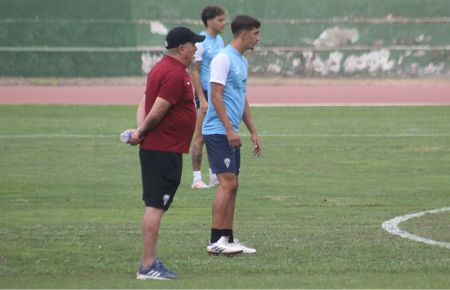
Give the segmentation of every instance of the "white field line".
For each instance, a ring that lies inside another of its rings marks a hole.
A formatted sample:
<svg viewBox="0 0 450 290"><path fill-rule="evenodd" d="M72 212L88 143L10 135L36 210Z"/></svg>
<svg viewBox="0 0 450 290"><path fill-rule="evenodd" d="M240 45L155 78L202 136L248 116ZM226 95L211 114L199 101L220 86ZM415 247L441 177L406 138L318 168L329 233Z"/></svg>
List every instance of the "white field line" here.
<svg viewBox="0 0 450 290"><path fill-rule="evenodd" d="M37 138L35 139L44 138L49 138L74 139L81 138L79 139L86 138L110 138L117 137L119 141L119 134L115 135L107 135L85 134L31 134L13 135L3 134L5 135L0 135L0 139L32 139Z"/></svg>
<svg viewBox="0 0 450 290"><path fill-rule="evenodd" d="M258 135L261 137L290 138L303 138L301 137L310 138L374 138L395 137L399 138L418 137L450 137L450 134L265 134L263 133ZM0 134L0 139L20 139L59 138L63 139L104 138L117 138L119 141L119 134L115 135L80 134L16 134ZM242 134L239 134L243 137L249 137L249 134Z"/></svg>
<svg viewBox="0 0 450 290"><path fill-rule="evenodd" d="M443 208L426 211L399 216L387 221L382 224L382 228L391 234L400 236L400 237L427 244L446 248L450 249L450 242L446 242L436 241L426 238L415 235L400 229L399 224L412 218L416 218L421 217L428 214L432 214L441 213L446 211L450 211L450 207L445 207L447 208Z"/></svg>

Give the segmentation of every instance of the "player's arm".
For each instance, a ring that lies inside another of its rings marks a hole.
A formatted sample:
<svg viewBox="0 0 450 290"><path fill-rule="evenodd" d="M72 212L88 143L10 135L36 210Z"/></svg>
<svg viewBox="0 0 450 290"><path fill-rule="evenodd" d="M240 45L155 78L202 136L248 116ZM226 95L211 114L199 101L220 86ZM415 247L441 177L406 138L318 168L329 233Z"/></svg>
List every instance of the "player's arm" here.
<svg viewBox="0 0 450 290"><path fill-rule="evenodd" d="M201 83L200 72L201 68L201 64L203 57L204 51L205 53L204 47L202 43L197 43L195 44L196 48L196 51L194 55L194 61L191 66L190 69L190 73L192 82L196 93L199 99L200 103L200 111L204 114L206 114L207 108L208 107L207 100L207 96L204 95Z"/></svg>
<svg viewBox="0 0 450 290"><path fill-rule="evenodd" d="M157 97L149 113L145 118L141 125L134 131L129 143L133 145L139 144L143 137L154 128L158 124L169 109L171 105L168 101L160 97Z"/></svg>
<svg viewBox="0 0 450 290"><path fill-rule="evenodd" d="M236 133L226 112L225 105L223 99L224 85L217 83L211 82L211 100L214 106L216 113L223 124L225 129L228 140L231 147L241 147L241 142L239 134Z"/></svg>
<svg viewBox="0 0 450 290"><path fill-rule="evenodd" d="M207 96L204 95L201 83L200 76L200 69L201 61L194 61L191 67L190 73L193 85L196 93L200 101L200 111L204 114L206 114L207 109L208 105L207 100Z"/></svg>
<svg viewBox="0 0 450 290"><path fill-rule="evenodd" d="M246 99L244 111L243 116L243 120L251 135L251 140L254 146L253 153L254 155L259 156L261 153L262 149L258 135L256 129L250 113L250 108L248 102L248 100Z"/></svg>
<svg viewBox="0 0 450 290"><path fill-rule="evenodd" d="M212 82L211 85L211 99L214 106L216 112L219 118L223 124L226 131L234 131L234 129L226 113L225 105L223 100L223 96L224 86L221 84Z"/></svg>

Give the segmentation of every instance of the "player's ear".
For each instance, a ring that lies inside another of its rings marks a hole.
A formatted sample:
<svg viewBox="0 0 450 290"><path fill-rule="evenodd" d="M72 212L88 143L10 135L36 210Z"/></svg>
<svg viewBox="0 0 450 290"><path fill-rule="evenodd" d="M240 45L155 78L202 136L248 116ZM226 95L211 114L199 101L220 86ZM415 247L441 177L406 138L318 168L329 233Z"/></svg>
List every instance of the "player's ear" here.
<svg viewBox="0 0 450 290"><path fill-rule="evenodd" d="M211 21L212 23L213 19L207 19L207 27L210 27L211 25Z"/></svg>
<svg viewBox="0 0 450 290"><path fill-rule="evenodd" d="M247 31L245 30L241 30L239 33L238 37L242 39L243 40L245 40L247 37Z"/></svg>

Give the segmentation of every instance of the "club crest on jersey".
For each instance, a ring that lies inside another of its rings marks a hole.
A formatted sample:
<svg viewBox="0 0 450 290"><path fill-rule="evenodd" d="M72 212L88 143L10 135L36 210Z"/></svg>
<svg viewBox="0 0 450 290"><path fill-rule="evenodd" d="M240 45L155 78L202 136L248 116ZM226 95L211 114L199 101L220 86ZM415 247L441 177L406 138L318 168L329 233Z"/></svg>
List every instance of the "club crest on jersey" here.
<svg viewBox="0 0 450 290"><path fill-rule="evenodd" d="M163 203L165 207L166 205L170 199L170 195L167 194L163 196Z"/></svg>
<svg viewBox="0 0 450 290"><path fill-rule="evenodd" d="M236 75L240 74L241 72L240 66L237 66L236 71Z"/></svg>
<svg viewBox="0 0 450 290"><path fill-rule="evenodd" d="M229 167L231 162L230 158L225 158L224 160L224 164L225 164L228 169Z"/></svg>

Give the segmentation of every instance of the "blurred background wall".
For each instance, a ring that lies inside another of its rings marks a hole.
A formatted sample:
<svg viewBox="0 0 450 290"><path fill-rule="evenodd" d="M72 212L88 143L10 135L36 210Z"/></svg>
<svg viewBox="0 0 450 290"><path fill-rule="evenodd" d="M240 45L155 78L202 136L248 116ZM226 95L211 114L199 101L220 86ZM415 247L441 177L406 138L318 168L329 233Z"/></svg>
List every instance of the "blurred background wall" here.
<svg viewBox="0 0 450 290"><path fill-rule="evenodd" d="M143 76L162 55L165 34L173 27L183 25L199 32L204 29L200 19L201 10L207 5L221 5L228 11L228 22L223 37L227 44L231 39L229 24L232 18L239 14L248 14L261 20L261 42L256 50L248 53L252 75L273 76L326 77L368 77L391 78L418 77L450 77L450 0L220 0L214 1L192 0L0 0L0 77L104 77Z"/></svg>

